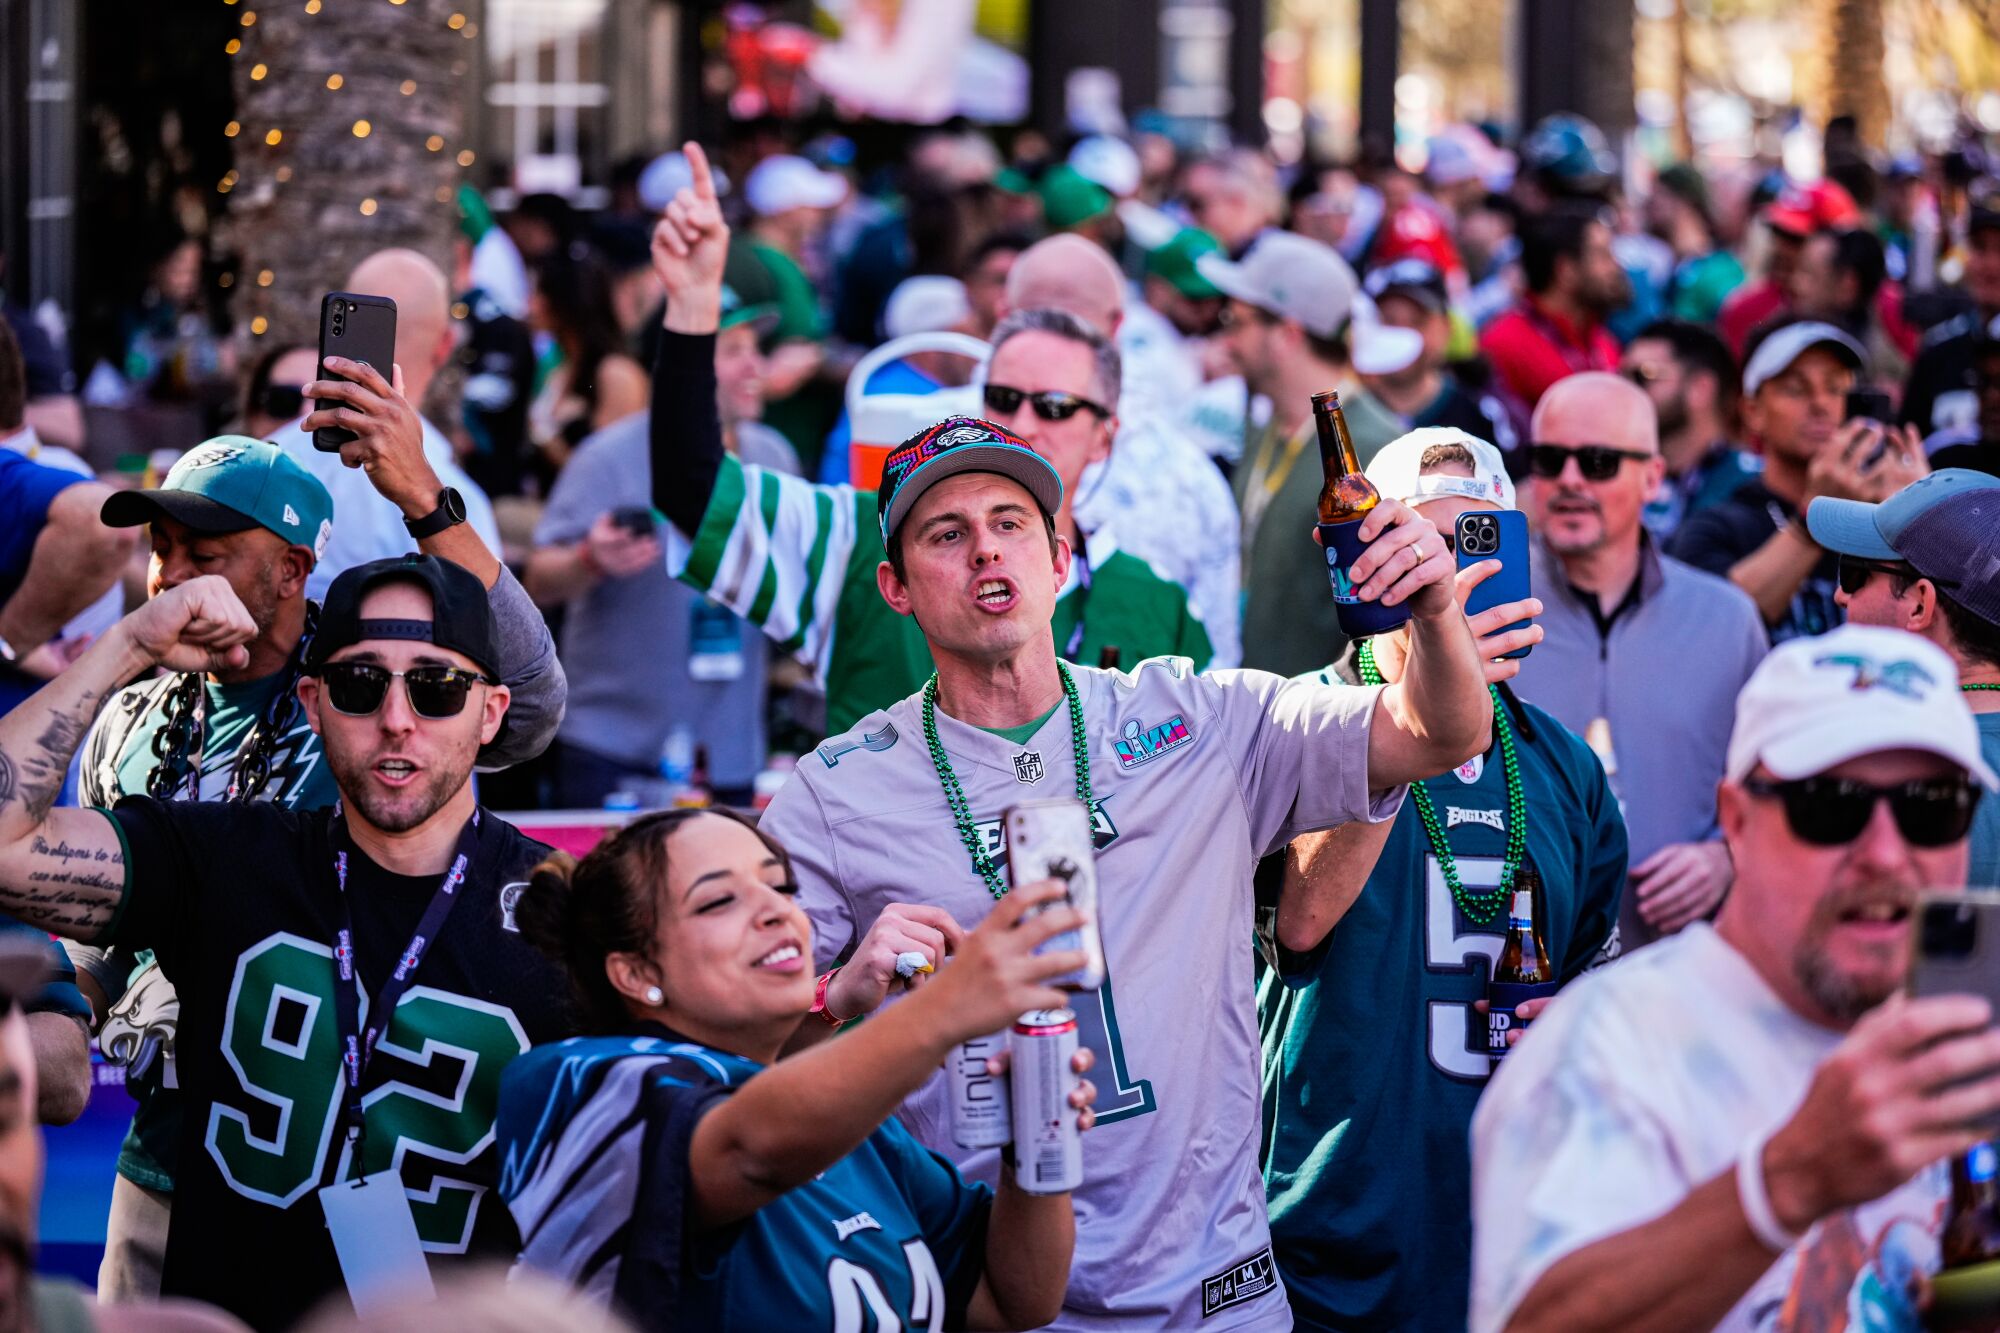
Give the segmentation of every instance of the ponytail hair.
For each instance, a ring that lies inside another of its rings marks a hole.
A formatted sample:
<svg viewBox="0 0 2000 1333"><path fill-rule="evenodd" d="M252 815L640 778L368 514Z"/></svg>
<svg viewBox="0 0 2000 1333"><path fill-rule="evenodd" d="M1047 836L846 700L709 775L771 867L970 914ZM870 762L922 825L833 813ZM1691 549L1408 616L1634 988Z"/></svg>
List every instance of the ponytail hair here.
<svg viewBox="0 0 2000 1333"><path fill-rule="evenodd" d="M648 958L666 972L671 961L656 955L661 906L668 887L668 840L688 820L707 815L729 819L753 831L780 862L789 880L793 872L784 848L749 820L729 809L719 808L677 809L645 815L610 835L581 860L557 851L534 868L515 908L515 919L524 938L560 968L568 978L586 1033L608 1033L624 1028L632 1021L630 1002L611 982L605 965L609 955L620 952Z"/></svg>

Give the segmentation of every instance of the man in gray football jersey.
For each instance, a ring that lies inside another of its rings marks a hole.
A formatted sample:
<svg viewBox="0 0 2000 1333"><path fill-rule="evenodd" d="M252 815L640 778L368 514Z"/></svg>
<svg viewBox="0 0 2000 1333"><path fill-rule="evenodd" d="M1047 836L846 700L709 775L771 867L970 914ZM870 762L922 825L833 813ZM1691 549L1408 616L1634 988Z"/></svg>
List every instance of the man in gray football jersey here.
<svg viewBox="0 0 2000 1333"><path fill-rule="evenodd" d="M1365 593L1411 601L1423 678L1378 690L1290 682L1258 671L1196 675L1185 658L1151 658L1126 675L1058 663L1047 622L1069 553L1046 527L1061 485L1047 464L989 424L955 419L890 455L882 519L891 558L879 575L883 596L922 626L939 670L930 685L807 755L763 823L790 850L815 933L817 965L830 967L891 903L919 900L973 926L1008 887L999 815L1017 801L1075 793L1089 801L1095 825L1107 983L1076 998L1081 1039L1097 1053L1100 1125L1086 1144L1076 1261L1060 1327L1290 1327L1273 1264L1257 1164L1260 1094L1252 957L1252 865L1305 830L1393 816L1405 783L1449 768L1479 749L1491 723L1471 638L1450 600L1442 538L1400 505L1383 505L1378 539L1357 575ZM902 1117L919 1139L990 1179L993 1153L968 1153L952 1144L942 1079L906 1102ZM883 959L853 959L824 988L823 1018L852 1018L884 996ZM946 939L913 921L906 945L939 957Z"/></svg>
<svg viewBox="0 0 2000 1333"><path fill-rule="evenodd" d="M1063 493L1056 471L1018 438L987 422L955 418L927 430L888 457L878 511L887 557L876 573L881 597L920 626L938 673L919 693L872 714L804 758L762 825L790 850L822 970L842 957L892 903L907 939L851 960L825 980L805 1038L881 1004L895 977L895 952L916 948L941 965L958 928L976 924L1008 886L999 815L1017 801L1075 794L1089 803L1096 832L1107 983L1075 998L1081 1039L1096 1052L1098 1125L1085 1142L1076 1257L1058 1328L1289 1329L1292 1319L1273 1265L1259 1165L1260 1081L1253 971L1253 865L1301 832L1394 815L1406 783L1450 769L1488 745L1492 710L1473 640L1450 592L1454 561L1431 523L1393 500L1378 504L1361 531L1373 543L1349 573L1362 598L1412 608L1411 661L1401 682L1377 689L1294 682L1256 671L1195 674L1186 658L1154 658L1124 674L1059 663L1050 623L1071 555L1052 523ZM684 192L655 234L655 261L720 273L719 223ZM903 1105L904 1124L975 1177L994 1179L995 1153L964 1151L951 1141L943 1081L935 1079ZM1300 559L1319 558L1302 532Z"/></svg>

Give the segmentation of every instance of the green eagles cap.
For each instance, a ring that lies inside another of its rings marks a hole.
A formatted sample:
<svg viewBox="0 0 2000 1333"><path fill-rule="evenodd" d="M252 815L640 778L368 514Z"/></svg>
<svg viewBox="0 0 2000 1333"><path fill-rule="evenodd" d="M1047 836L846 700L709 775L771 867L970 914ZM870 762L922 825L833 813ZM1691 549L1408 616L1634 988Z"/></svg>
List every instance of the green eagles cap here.
<svg viewBox="0 0 2000 1333"><path fill-rule="evenodd" d="M1051 230L1062 231L1080 225L1110 211L1115 203L1110 193L1065 163L1058 163L1044 172L1036 188L1042 202L1046 223Z"/></svg>
<svg viewBox="0 0 2000 1333"><path fill-rule="evenodd" d="M771 332L779 321L781 313L775 303L746 304L731 285L726 284L721 289L719 329L725 330L745 324L754 325L760 338Z"/></svg>
<svg viewBox="0 0 2000 1333"><path fill-rule="evenodd" d="M1197 228L1183 228L1166 243L1147 255L1145 265L1146 274L1162 279L1184 297L1194 300L1218 299L1224 293L1200 273L1197 265L1200 255L1221 252L1223 248L1214 237Z"/></svg>
<svg viewBox="0 0 2000 1333"><path fill-rule="evenodd" d="M311 549L316 560L322 555L332 532L333 503L324 485L278 445L238 435L213 437L179 458L157 489L118 491L104 502L100 519L109 527L143 526L163 514L203 533L224 534L262 526L291 544Z"/></svg>

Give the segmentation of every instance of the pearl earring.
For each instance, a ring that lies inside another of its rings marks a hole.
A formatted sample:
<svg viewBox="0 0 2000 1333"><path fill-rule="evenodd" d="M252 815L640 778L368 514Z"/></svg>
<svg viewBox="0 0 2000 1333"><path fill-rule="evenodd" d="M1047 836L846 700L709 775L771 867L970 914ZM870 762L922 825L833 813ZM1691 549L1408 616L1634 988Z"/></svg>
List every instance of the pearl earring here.
<svg viewBox="0 0 2000 1333"><path fill-rule="evenodd" d="M661 1006L664 1001L663 991L657 985L647 988L646 997L647 1003L654 1006Z"/></svg>

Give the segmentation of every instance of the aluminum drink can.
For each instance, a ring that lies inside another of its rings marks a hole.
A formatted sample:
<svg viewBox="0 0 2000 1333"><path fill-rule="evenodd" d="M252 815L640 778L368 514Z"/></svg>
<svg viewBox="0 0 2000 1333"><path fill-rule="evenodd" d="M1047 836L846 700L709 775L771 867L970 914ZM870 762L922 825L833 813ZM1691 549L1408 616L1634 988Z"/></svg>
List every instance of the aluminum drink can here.
<svg viewBox="0 0 2000 1333"><path fill-rule="evenodd" d="M1067 1100L1078 1079L1071 1067L1080 1042L1075 1014L1067 1009L1028 1012L1017 1021L1010 1034L1010 1078L1016 1159L1015 1182L1026 1193L1044 1195L1075 1190L1084 1182L1078 1112Z"/></svg>
<svg viewBox="0 0 2000 1333"><path fill-rule="evenodd" d="M1001 1032L965 1042L954 1051L947 1064L952 1140L966 1148L992 1148L1007 1145L1013 1138L1008 1074L989 1074L986 1062L1006 1049L1007 1033Z"/></svg>

